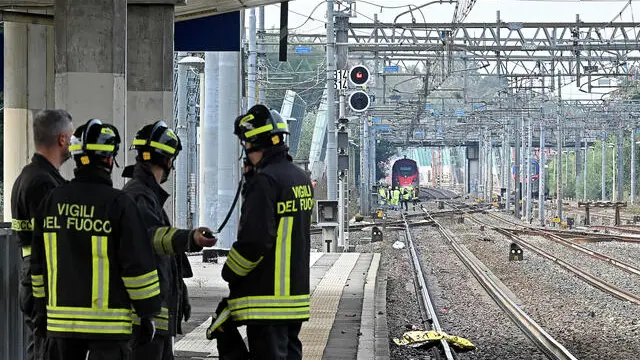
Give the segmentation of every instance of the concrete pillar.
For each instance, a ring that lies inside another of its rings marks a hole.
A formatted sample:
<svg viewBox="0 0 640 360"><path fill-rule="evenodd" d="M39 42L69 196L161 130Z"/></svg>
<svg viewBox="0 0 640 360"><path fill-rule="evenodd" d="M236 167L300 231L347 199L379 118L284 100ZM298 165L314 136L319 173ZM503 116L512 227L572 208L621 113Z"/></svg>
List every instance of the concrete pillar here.
<svg viewBox="0 0 640 360"><path fill-rule="evenodd" d="M136 152L128 150L137 131L145 125L163 119L171 128L175 127L173 116L173 67L174 23L174 4L155 4L151 5L137 4L128 1L127 12L127 72L126 135L123 139L123 152L126 151L125 164L134 164ZM165 204L165 208L170 219L173 219L174 207L174 196L171 195ZM173 195L174 190L174 177L170 176L163 188ZM185 151L180 156L187 156Z"/></svg>
<svg viewBox="0 0 640 360"><path fill-rule="evenodd" d="M174 5L133 5L129 4L127 18L127 133L126 146L129 147L137 130L143 126L158 120L164 120L169 126L173 128L173 61ZM135 152L129 152L127 159L127 164L132 164L135 160Z"/></svg>
<svg viewBox="0 0 640 360"><path fill-rule="evenodd" d="M240 177L241 170L239 161L240 153L240 146L237 138L233 133L234 120L240 112L240 100L241 56L239 52L219 52L219 66L218 85L220 90L218 94L218 157L217 161L218 173L218 211L217 215L218 221L217 225L220 226L232 205ZM230 249L232 244L236 239L240 204L240 200L225 227L219 235L217 248Z"/></svg>
<svg viewBox="0 0 640 360"><path fill-rule="evenodd" d="M55 0L55 101L56 107L65 109L72 114L75 124L81 124L92 118L98 118L117 127L123 140L127 138L126 123L126 86L125 82L127 25L127 0L97 0L89 2L85 0ZM113 176L114 187L121 188L124 183L120 175L121 169L116 169ZM123 143L117 159L120 164L124 164L127 145ZM70 177L73 166L71 161L64 168L63 174Z"/></svg>
<svg viewBox="0 0 640 360"><path fill-rule="evenodd" d="M54 65L53 61L54 43L53 26L4 22L4 157L3 162L4 180L3 184L4 210L4 221L10 221L11 217L10 198L13 185L15 180L22 168L29 162L34 151L32 125L33 115L40 109L54 107Z"/></svg>

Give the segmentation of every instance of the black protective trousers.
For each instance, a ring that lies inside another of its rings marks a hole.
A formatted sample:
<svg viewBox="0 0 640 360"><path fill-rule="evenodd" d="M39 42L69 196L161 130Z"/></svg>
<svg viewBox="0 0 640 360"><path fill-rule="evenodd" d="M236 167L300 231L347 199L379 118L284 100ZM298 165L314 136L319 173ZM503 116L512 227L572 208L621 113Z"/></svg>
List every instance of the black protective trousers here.
<svg viewBox="0 0 640 360"><path fill-rule="evenodd" d="M127 341L120 341L108 340L106 341L98 340L76 339L58 338L55 341L58 352L59 360L129 360L129 345Z"/></svg>
<svg viewBox="0 0 640 360"><path fill-rule="evenodd" d="M250 359L253 360L302 360L302 344L298 337L302 323L291 323L293 324L265 325L247 325L247 336L249 345Z"/></svg>
<svg viewBox="0 0 640 360"><path fill-rule="evenodd" d="M144 344L140 345L139 332L139 326L134 326L133 340L130 342L131 352L131 356L130 360L174 360L172 345L172 340L170 336L156 333L153 340Z"/></svg>
<svg viewBox="0 0 640 360"><path fill-rule="evenodd" d="M26 344L26 360L57 360L57 353L49 351L52 345L45 337L35 331L35 313L32 289L31 272L30 267L31 265L30 258L32 257L28 256L23 259L21 271L19 293L20 307L24 317L25 324L28 329L27 336L25 340Z"/></svg>

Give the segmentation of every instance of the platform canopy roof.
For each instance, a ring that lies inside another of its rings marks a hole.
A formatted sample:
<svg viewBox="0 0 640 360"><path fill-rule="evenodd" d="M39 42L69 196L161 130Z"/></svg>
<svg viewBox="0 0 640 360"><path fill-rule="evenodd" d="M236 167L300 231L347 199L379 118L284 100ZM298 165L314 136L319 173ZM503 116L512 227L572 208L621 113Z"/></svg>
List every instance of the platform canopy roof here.
<svg viewBox="0 0 640 360"><path fill-rule="evenodd" d="M283 0L128 0L128 4L148 4L169 3L176 4L176 9L175 16L177 21L192 19L203 17L250 8L279 3ZM21 11L38 10L51 15L55 0L0 0L0 10L8 10ZM6 21L10 21L7 17Z"/></svg>
<svg viewBox="0 0 640 360"><path fill-rule="evenodd" d="M177 21L202 17L208 16L220 13L235 11L243 9L256 7L273 4L282 2L279 0L187 0L186 5L180 6L176 6L175 16Z"/></svg>

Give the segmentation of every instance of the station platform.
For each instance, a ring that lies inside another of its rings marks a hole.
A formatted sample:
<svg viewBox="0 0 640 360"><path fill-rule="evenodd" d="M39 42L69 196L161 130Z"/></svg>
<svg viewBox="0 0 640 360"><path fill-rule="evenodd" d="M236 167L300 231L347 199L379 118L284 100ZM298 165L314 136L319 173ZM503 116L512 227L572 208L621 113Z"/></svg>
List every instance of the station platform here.
<svg viewBox="0 0 640 360"><path fill-rule="evenodd" d="M386 316L386 282L380 268L380 254L364 253L322 253L312 252L310 261L311 313L311 320L304 323L300 335L303 346L303 359L389 359L389 345ZM225 258L220 258L219 264L202 262L202 256L189 256L194 273L194 278L185 279L191 300L192 310L191 320L183 324L183 331L186 335L177 337L174 346L176 358L180 360L218 359L216 342L207 340L204 334L211 321L211 316L220 300L228 294L226 283L221 279L220 274ZM246 332L244 326L239 329L246 341Z"/></svg>

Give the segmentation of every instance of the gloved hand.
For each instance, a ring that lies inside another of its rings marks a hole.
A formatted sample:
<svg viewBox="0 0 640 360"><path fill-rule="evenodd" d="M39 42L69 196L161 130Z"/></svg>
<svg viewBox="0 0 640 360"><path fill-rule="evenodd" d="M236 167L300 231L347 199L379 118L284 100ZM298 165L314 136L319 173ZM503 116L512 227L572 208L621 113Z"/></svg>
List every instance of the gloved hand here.
<svg viewBox="0 0 640 360"><path fill-rule="evenodd" d="M140 333L138 337L138 345L150 343L154 339L156 331L155 322L152 318L141 318L140 323Z"/></svg>
<svg viewBox="0 0 640 360"><path fill-rule="evenodd" d="M192 309L190 304L189 295L187 287L183 281L182 304L182 309L184 321L187 322L190 318Z"/></svg>
<svg viewBox="0 0 640 360"><path fill-rule="evenodd" d="M206 227L198 227L193 233L193 240L195 244L201 247L211 247L216 244L217 240L210 229Z"/></svg>

